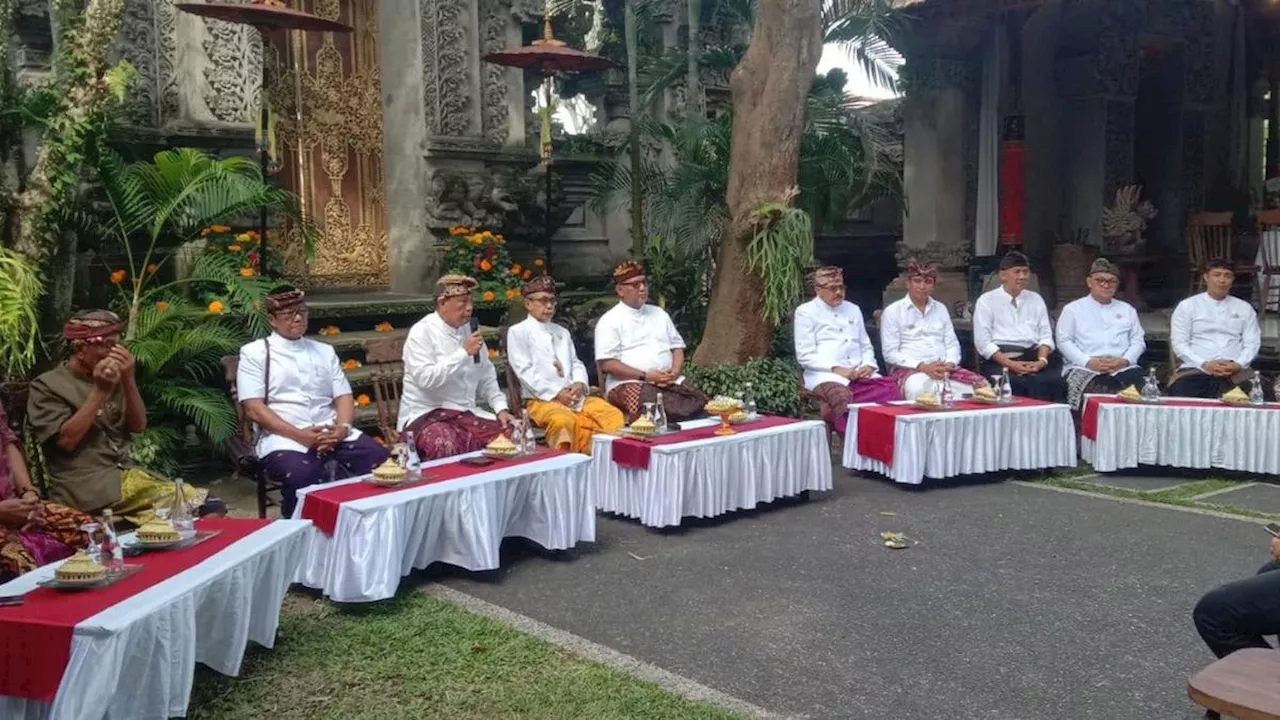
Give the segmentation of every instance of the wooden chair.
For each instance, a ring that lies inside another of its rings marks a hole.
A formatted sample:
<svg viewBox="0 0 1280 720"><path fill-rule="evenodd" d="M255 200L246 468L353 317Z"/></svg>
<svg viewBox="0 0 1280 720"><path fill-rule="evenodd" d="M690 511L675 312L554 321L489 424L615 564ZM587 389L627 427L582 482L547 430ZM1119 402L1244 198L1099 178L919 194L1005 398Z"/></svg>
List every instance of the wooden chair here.
<svg viewBox="0 0 1280 720"><path fill-rule="evenodd" d="M229 449L232 460L234 478L245 478L253 481L257 489L257 502L259 518L265 518L269 506L279 506L280 484L271 480L256 456L255 445L256 435L254 423L250 420L242 404L239 400L237 384L238 356L224 356L222 360L232 401L236 409L238 430L237 435L229 441Z"/></svg>
<svg viewBox="0 0 1280 720"><path fill-rule="evenodd" d="M1257 210L1256 219L1260 250L1261 264L1258 270L1259 275L1258 286L1258 312L1261 317L1268 309L1273 280L1280 280L1280 209ZM1272 234L1271 242L1268 242L1268 234Z"/></svg>
<svg viewBox="0 0 1280 720"><path fill-rule="evenodd" d="M385 443L393 444L399 440L399 433L396 428L398 419L403 374L402 367L404 336L371 341L365 348L365 362L372 370L371 376L372 386L378 417L378 425Z"/></svg>
<svg viewBox="0 0 1280 720"><path fill-rule="evenodd" d="M524 407L520 382L512 367L507 355L507 334L510 326L501 326L498 330L498 349L500 354L504 359L504 373L508 405L512 412L516 412Z"/></svg>
<svg viewBox="0 0 1280 720"><path fill-rule="evenodd" d="M1245 720L1280 720L1280 653L1272 649L1248 648L1237 651L1209 665L1191 678L1188 683L1188 695L1192 701L1223 716Z"/></svg>
<svg viewBox="0 0 1280 720"><path fill-rule="evenodd" d="M1190 279L1193 294L1204 290L1203 275L1208 262L1214 259L1221 259L1230 264L1237 277L1248 276L1250 285L1250 297L1253 297L1253 287L1258 269L1253 262L1237 261L1234 257L1232 230L1232 212L1206 212L1192 214L1188 220L1188 233L1187 237Z"/></svg>

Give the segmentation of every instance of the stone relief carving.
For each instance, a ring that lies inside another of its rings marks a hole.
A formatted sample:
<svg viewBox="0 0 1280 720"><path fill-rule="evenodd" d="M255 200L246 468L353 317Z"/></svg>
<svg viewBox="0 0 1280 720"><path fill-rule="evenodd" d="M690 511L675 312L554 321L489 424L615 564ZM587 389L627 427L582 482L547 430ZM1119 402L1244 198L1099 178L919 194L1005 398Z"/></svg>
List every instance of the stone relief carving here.
<svg viewBox="0 0 1280 720"><path fill-rule="evenodd" d="M133 65L138 73L137 80L130 88L125 111L130 121L142 126L159 127L179 115L179 90L175 65L176 51L176 10L171 3L152 0L127 0L120 34L113 52Z"/></svg>
<svg viewBox="0 0 1280 720"><path fill-rule="evenodd" d="M516 209L518 205L509 188L511 179L495 172L480 172L470 173L448 168L440 168L433 172L427 202L428 227L441 229L459 225L494 228L499 227L507 213Z"/></svg>
<svg viewBox="0 0 1280 720"><path fill-rule="evenodd" d="M1132 100L1113 100L1106 102L1105 146L1105 178L1103 202L1110 200L1118 189L1132 183L1134 175L1133 157L1135 112Z"/></svg>
<svg viewBox="0 0 1280 720"><path fill-rule="evenodd" d="M506 69L492 63L483 63L482 113L483 133L486 138L500 144L505 143L509 134ZM506 32L511 7L503 0L479 0L479 10L481 21L480 50L481 56L506 49Z"/></svg>
<svg viewBox="0 0 1280 720"><path fill-rule="evenodd" d="M208 65L202 70L208 86L201 96L213 117L220 121L230 123L252 123L256 121L260 91L262 67L261 41L258 32L250 26L205 19L206 34L202 47L208 59Z"/></svg>
<svg viewBox="0 0 1280 720"><path fill-rule="evenodd" d="M905 241L899 241L895 246L895 260L899 267L905 267L908 260L914 258L921 261L938 263L942 269L956 269L967 268L971 255L970 249L964 245L955 245L939 241L932 241L920 247L909 246Z"/></svg>
<svg viewBox="0 0 1280 720"><path fill-rule="evenodd" d="M420 0L421 38L425 116L428 135L460 135L465 133L468 125L466 111L471 102L466 77L467 50L465 46L465 31L462 17L463 5L461 0Z"/></svg>
<svg viewBox="0 0 1280 720"><path fill-rule="evenodd" d="M1204 190L1206 127L1205 113L1198 111L1184 109L1182 117L1182 153L1181 180L1184 211L1193 212L1203 209L1204 203Z"/></svg>

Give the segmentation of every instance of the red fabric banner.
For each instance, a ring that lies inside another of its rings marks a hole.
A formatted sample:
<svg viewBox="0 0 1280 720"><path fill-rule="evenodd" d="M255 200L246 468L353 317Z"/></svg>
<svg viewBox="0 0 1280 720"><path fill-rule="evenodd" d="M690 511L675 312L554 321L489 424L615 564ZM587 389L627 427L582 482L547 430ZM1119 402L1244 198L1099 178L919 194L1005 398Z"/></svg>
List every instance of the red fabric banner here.
<svg viewBox="0 0 1280 720"><path fill-rule="evenodd" d="M626 467L645 470L649 467L652 447L656 446L676 444L715 437L715 433L719 428L719 424L685 430L648 439L622 438L615 440L612 444L612 459L616 464ZM736 433L742 433L800 422L796 419L776 416L762 416L756 420L734 426Z"/></svg>
<svg viewBox="0 0 1280 720"><path fill-rule="evenodd" d="M919 414L944 414L951 411L921 409L911 405L871 405L858 408L857 421L857 453L891 466L894 459L896 436L896 422L898 417ZM997 410L1015 407L1028 407L1055 404L1044 401L1027 398L1016 397L1009 403L998 404L975 401L955 401L953 410Z"/></svg>
<svg viewBox="0 0 1280 720"><path fill-rule="evenodd" d="M219 535L185 549L148 553L125 560L130 565L142 565L142 570L106 588L71 592L37 587L26 594L23 606L0 607L0 694L48 702L54 699L66 669L76 625L93 616L156 585L198 564L269 524L270 520L208 517L195 523L198 530L221 531Z"/></svg>
<svg viewBox="0 0 1280 720"><path fill-rule="evenodd" d="M1081 435L1091 440L1097 440L1098 410L1100 404L1121 404L1125 402L1113 396L1089 397L1081 414ZM1232 405L1225 403L1218 404L1166 398L1162 398L1158 406L1177 407L1201 407L1242 408L1280 410L1280 405L1270 404L1261 406L1247 405Z"/></svg>
<svg viewBox="0 0 1280 720"><path fill-rule="evenodd" d="M461 461L423 468L428 477L421 480L406 483L393 487L380 487L361 481L316 490L303 495L301 518L312 521L320 531L331 537L335 532L340 506L344 503L408 489L466 477L517 465L546 459L567 453L563 450L544 450L525 457L497 461L492 465L480 466L466 464Z"/></svg>
<svg viewBox="0 0 1280 720"><path fill-rule="evenodd" d="M999 241L1000 245L1018 245L1023 243L1024 166L1025 160L1025 145L1021 142L1003 142L1000 149L999 168Z"/></svg>

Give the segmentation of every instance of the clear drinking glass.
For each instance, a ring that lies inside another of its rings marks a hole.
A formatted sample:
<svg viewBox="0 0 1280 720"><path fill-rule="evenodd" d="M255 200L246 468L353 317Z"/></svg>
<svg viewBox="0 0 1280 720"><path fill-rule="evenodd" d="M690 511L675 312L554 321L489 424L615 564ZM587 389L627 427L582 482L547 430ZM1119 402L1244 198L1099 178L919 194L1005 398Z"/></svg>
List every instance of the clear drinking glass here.
<svg viewBox="0 0 1280 720"><path fill-rule="evenodd" d="M643 415L656 425L655 402L646 402L643 405L645 409Z"/></svg>
<svg viewBox="0 0 1280 720"><path fill-rule="evenodd" d="M97 534L101 526L99 522L91 522L80 525L79 529L87 534L88 538L88 543L85 550L87 555L92 559L100 563L102 562L102 554L101 547L97 539Z"/></svg>

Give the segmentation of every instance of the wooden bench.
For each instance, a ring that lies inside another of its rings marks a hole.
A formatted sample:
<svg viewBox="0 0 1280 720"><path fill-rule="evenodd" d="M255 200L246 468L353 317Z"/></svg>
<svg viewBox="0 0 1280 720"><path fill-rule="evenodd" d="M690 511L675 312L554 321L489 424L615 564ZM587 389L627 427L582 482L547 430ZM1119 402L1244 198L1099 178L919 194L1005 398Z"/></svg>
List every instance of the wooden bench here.
<svg viewBox="0 0 1280 720"><path fill-rule="evenodd" d="M1188 683L1188 696L1196 703L1223 716L1245 720L1280 720L1280 652L1271 649L1249 648L1240 650L1213 663L1192 677Z"/></svg>

